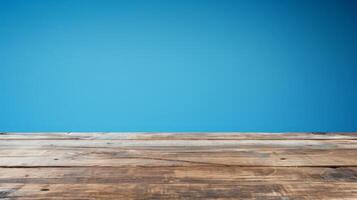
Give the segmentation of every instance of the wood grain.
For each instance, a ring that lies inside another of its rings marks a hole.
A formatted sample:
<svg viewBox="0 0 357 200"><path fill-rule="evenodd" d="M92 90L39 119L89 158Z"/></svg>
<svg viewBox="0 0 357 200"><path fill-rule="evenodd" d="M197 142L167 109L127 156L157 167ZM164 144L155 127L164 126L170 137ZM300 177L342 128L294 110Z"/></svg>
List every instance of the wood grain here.
<svg viewBox="0 0 357 200"><path fill-rule="evenodd" d="M0 138L0 199L269 199L295 200L300 199L357 199L357 133L182 133L178 134L168 133L14 133L1 133Z"/></svg>

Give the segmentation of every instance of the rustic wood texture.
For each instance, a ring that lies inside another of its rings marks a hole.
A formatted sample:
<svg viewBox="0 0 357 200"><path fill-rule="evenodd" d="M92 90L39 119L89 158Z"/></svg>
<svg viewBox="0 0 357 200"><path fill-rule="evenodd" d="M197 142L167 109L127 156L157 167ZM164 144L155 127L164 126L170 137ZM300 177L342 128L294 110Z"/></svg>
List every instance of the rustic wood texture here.
<svg viewBox="0 0 357 200"><path fill-rule="evenodd" d="M357 200L357 133L179 133L17 133L0 133L0 199L195 199L216 199L305 200L336 199Z"/></svg>

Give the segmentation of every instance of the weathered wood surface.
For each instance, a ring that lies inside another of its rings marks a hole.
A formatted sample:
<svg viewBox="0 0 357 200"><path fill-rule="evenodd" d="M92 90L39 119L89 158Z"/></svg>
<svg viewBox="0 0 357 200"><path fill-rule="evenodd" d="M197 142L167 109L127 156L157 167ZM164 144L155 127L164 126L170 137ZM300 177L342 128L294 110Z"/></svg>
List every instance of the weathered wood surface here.
<svg viewBox="0 0 357 200"><path fill-rule="evenodd" d="M255 199L280 200L321 199L357 199L357 133L201 133L186 133L182 134L160 133L47 133L0 133L0 199Z"/></svg>

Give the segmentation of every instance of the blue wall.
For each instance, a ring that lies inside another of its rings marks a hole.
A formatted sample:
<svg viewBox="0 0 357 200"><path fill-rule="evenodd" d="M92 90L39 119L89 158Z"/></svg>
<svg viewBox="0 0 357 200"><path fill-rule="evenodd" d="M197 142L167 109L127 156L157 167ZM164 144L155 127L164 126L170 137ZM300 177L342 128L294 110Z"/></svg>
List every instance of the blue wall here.
<svg viewBox="0 0 357 200"><path fill-rule="evenodd" d="M322 0L238 1L184 0L170 1L142 0L115 1L31 0L0 0L0 131L357 131L357 1L339 0L334 1Z"/></svg>

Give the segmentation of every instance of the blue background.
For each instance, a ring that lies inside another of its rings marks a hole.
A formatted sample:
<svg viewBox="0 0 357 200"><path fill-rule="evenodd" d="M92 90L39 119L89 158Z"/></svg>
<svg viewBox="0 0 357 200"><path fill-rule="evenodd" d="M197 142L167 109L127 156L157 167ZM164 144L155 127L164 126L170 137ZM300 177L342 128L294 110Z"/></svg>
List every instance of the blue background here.
<svg viewBox="0 0 357 200"><path fill-rule="evenodd" d="M175 1L137 0L123 1L57 0L37 1L0 0L0 131L7 131L357 131L357 1L339 0L333 1L299 0L261 1L185 0Z"/></svg>

